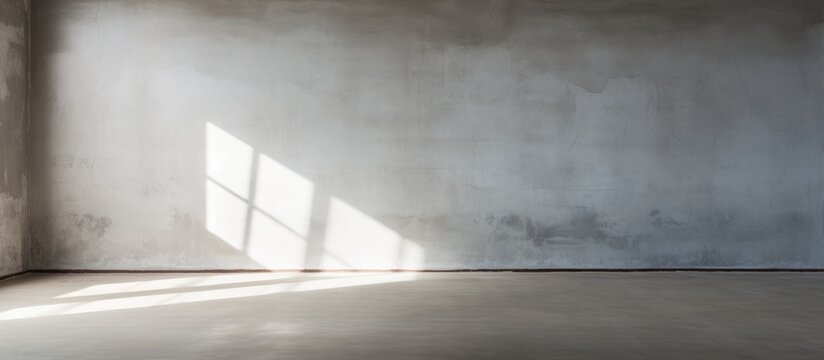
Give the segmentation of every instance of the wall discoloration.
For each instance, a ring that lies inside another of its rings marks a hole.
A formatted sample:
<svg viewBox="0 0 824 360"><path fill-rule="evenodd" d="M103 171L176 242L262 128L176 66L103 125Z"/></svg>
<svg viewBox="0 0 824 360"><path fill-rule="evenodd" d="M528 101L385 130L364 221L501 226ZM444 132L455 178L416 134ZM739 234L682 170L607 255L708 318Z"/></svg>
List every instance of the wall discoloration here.
<svg viewBox="0 0 824 360"><path fill-rule="evenodd" d="M249 237L231 243L208 231L205 128L209 123L313 185L305 267L317 266L335 216L332 200L342 200L373 222L376 233L393 233L423 248L426 268L824 267L824 164L821 160L824 129L824 4L817 0L751 0L437 1L361 0L337 2L181 0L34 1L32 143L48 145L32 149L34 261L38 267L111 268L224 268L261 266L244 253ZM82 213L111 219L101 238L95 230L77 231L76 222L89 225ZM240 213L255 215L255 200L236 196ZM277 182L252 182L258 191ZM256 226L249 221L241 232L252 233Z"/></svg>
<svg viewBox="0 0 824 360"><path fill-rule="evenodd" d="M25 136L26 76L26 61L27 46L26 27L27 7L25 1L19 0L3 2L0 6L0 50L0 106L0 193L6 194L16 197L22 197L24 184Z"/></svg>
<svg viewBox="0 0 824 360"><path fill-rule="evenodd" d="M14 273L22 271L25 265L24 263L25 219L25 204L22 199L13 198L4 194L0 194L0 276Z"/></svg>
<svg viewBox="0 0 824 360"><path fill-rule="evenodd" d="M70 214L70 220L74 227L73 234L76 236L89 239L98 239L103 237L108 229L112 224L111 218L105 217L96 217L90 214L79 215L77 214Z"/></svg>
<svg viewBox="0 0 824 360"><path fill-rule="evenodd" d="M26 169L26 147L27 56L28 40L27 19L29 6L26 0L10 0L0 3L0 276L22 271L25 267L27 214Z"/></svg>
<svg viewBox="0 0 824 360"><path fill-rule="evenodd" d="M604 244L616 248L623 248L629 245L627 236L613 234L610 228L615 223L610 223L602 219L595 209L582 207L577 207L562 221L536 221L529 217L522 218L517 215L507 215L500 218L495 221L495 217L491 215L487 217L487 222L494 222L496 227L495 238L502 241L513 240L531 241L538 248L548 244L555 245L574 245L589 242Z"/></svg>
<svg viewBox="0 0 824 360"><path fill-rule="evenodd" d="M662 214L660 210L654 208L649 214L650 220L653 225L657 228L664 227L679 226L684 224L669 216ZM721 224L725 224L732 220L726 219L721 220Z"/></svg>

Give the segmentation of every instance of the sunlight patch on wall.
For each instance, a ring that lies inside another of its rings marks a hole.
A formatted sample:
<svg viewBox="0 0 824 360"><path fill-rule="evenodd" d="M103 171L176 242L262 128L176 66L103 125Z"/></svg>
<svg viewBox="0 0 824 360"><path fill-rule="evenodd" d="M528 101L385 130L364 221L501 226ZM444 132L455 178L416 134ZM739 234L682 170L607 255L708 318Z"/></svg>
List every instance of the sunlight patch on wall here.
<svg viewBox="0 0 824 360"><path fill-rule="evenodd" d="M209 231L237 250L244 250L245 234L245 228L247 220L247 203L242 199L217 183L210 179L206 180L206 203L207 207L206 218L207 230Z"/></svg>
<svg viewBox="0 0 824 360"><path fill-rule="evenodd" d="M267 156L260 153L257 160L257 175L255 182L254 209L252 213L247 253L255 261L268 267L284 269L301 269L305 267L306 249L306 239L310 229L314 188L313 183Z"/></svg>
<svg viewBox="0 0 824 360"><path fill-rule="evenodd" d="M325 252L321 262L325 268L359 269L421 269L423 258L423 249L418 245L403 238L396 232L336 197L332 197L329 206L329 214L324 245Z"/></svg>
<svg viewBox="0 0 824 360"><path fill-rule="evenodd" d="M255 207L274 218L300 236L307 237L310 225L314 187L311 182L267 156L262 154L258 158L258 170L256 182L256 192L254 202Z"/></svg>
<svg viewBox="0 0 824 360"><path fill-rule="evenodd" d="M211 123L206 123L207 158L207 174L209 178L240 197L247 199L249 195L253 156L254 151L252 147Z"/></svg>
<svg viewBox="0 0 824 360"><path fill-rule="evenodd" d="M313 182L268 156L257 152L254 148L211 123L206 124L207 155L206 204L206 224L209 231L262 266L269 269L305 269L309 258L320 258L320 269L422 269L424 260L423 247L402 237L396 232L337 197L315 200L316 190ZM321 231L323 239L313 239L324 242L310 247L308 243L312 226L313 205L320 201L329 201L329 210L326 219L317 219L319 227L326 220L326 228ZM309 248L322 250L322 254L308 254Z"/></svg>
<svg viewBox="0 0 824 360"><path fill-rule="evenodd" d="M305 239L266 214L258 210L254 210L252 214L248 248L246 250L247 255L257 262L269 268L284 269L305 269L306 243Z"/></svg>
<svg viewBox="0 0 824 360"><path fill-rule="evenodd" d="M310 230L314 186L312 182L263 154L257 154L252 147L211 123L206 124L207 157L206 206L207 230L234 248L243 252L258 264L271 269L304 269L306 260L306 238Z"/></svg>

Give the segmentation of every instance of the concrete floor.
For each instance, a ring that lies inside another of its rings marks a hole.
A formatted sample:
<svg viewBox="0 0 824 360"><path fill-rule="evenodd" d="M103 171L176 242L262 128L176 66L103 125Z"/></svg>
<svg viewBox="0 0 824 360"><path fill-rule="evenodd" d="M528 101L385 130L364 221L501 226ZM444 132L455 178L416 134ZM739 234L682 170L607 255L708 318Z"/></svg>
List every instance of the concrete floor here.
<svg viewBox="0 0 824 360"><path fill-rule="evenodd" d="M288 274L266 273L224 274L32 274L0 283L0 359L327 359L522 359L824 359L824 273L663 273L362 273Z"/></svg>

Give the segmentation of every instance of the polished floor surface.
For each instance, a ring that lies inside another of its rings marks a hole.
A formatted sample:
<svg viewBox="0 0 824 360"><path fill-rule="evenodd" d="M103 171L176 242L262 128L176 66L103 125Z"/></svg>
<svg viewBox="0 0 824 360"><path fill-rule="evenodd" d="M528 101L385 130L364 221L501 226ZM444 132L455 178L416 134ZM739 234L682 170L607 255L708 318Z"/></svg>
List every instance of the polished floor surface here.
<svg viewBox="0 0 824 360"><path fill-rule="evenodd" d="M722 272L584 273L334 273L312 274L268 273L214 274L30 274L0 283L0 359L487 359L824 359L824 273L728 273Z"/></svg>

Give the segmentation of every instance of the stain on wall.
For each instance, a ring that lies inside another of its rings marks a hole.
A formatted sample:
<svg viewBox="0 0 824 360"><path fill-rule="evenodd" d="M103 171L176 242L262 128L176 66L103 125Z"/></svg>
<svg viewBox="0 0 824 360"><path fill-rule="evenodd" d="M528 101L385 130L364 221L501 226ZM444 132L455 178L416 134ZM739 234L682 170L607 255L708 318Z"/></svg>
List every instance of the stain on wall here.
<svg viewBox="0 0 824 360"><path fill-rule="evenodd" d="M32 261L40 268L222 268L279 267L253 261L248 249L208 232L206 126L219 127L256 156L266 156L313 185L305 267L319 266L335 214L329 205L338 198L369 218L380 228L416 243L425 254L425 269L459 268L824 267L824 6L819 0L599 0L335 1L179 0L62 1L36 0L34 4L32 78ZM240 206L255 214L254 203Z"/></svg>
<svg viewBox="0 0 824 360"><path fill-rule="evenodd" d="M24 0L9 0L0 3L0 276L16 273L24 270L26 259L26 228L27 224L26 191L26 125L28 29L27 31L29 4Z"/></svg>

